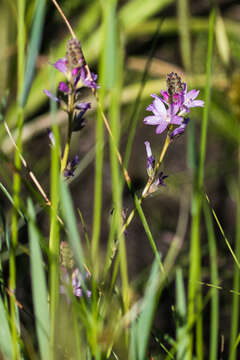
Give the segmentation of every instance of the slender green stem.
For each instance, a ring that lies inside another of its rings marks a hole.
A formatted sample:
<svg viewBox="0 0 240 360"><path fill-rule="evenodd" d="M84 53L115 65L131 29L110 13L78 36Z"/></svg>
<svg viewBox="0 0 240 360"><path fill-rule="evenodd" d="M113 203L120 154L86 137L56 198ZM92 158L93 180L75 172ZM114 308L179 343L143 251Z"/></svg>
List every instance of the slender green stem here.
<svg viewBox="0 0 240 360"><path fill-rule="evenodd" d="M209 22L208 55L207 53L207 68L206 66L207 79L205 93L205 103L201 133L200 156L198 171L195 175L192 203L192 218L191 237L190 258L189 279L188 302L189 303L188 310L188 324L190 324L195 316L196 311L201 308L202 298L201 292L198 283L201 276L201 258L200 235L200 219L202 204L202 195L201 190L203 186L205 157L206 153L206 142L208 119L208 115L210 100L211 76L211 71L213 47L214 28L215 16L215 10L213 9L210 15ZM203 345L202 322L202 316L200 311L197 318L196 327L197 357L199 360L203 359ZM193 333L190 333L189 346L187 356L189 360L193 358Z"/></svg>
<svg viewBox="0 0 240 360"><path fill-rule="evenodd" d="M171 139L169 135L168 134L166 138L158 161L153 171L153 175L150 177L149 178L146 185L143 190L141 197L138 199L138 203L141 204L143 199L147 196L150 188L154 181L155 181L158 174L158 171L163 161L168 148L171 142ZM122 228L122 231L123 233L130 224L134 217L136 210L136 208L134 208L128 217Z"/></svg>
<svg viewBox="0 0 240 360"><path fill-rule="evenodd" d="M239 319L239 297L238 293L240 288L240 271L237 265L235 263L234 270L233 288L234 290L232 308L231 334L230 339L230 344L229 351L230 355L229 360L235 360L237 356L237 350L235 346L234 347L237 337L238 333ZM238 178L237 197L236 195L237 202L237 206L236 233L236 237L235 252L239 262L240 246L240 193L239 189L240 183L240 144L239 142L238 151Z"/></svg>
<svg viewBox="0 0 240 360"><path fill-rule="evenodd" d="M21 161L19 151L15 150L15 168L18 170L14 173L13 182L13 198L15 206L13 209L11 230L12 234L10 252L10 273L9 286L12 296L11 294L10 298L11 325L13 348L13 359L19 359L20 355L18 343L18 334L16 316L16 301L15 297L16 283L16 270L15 255L18 244L18 213L20 209L20 195L21 179L18 171L21 169ZM17 126L18 130L17 145L21 152L22 143L21 139L22 135L22 130L24 117L23 108L19 101L22 93L24 80L25 44L25 26L24 22L25 4L25 0L18 0L17 4L18 6L18 35L17 39L18 57L17 69L18 81L18 87L17 91L18 101L18 109Z"/></svg>
<svg viewBox="0 0 240 360"><path fill-rule="evenodd" d="M158 175L158 171L162 163L165 156L167 150L172 140L171 139L169 135L168 133L167 136L165 140L165 142L158 161L154 169L153 174L149 179L142 193L141 199L142 198L146 197L151 186L156 179L157 175Z"/></svg>
<svg viewBox="0 0 240 360"><path fill-rule="evenodd" d="M57 313L58 309L59 297L59 262L60 244L59 231L58 216L59 194L59 150L59 144L58 131L54 125L55 146L52 146L51 169L51 211L50 215L51 217L49 242L50 258L49 257L50 263L50 318L51 322L50 343L50 359L53 360L55 356L54 354L56 337Z"/></svg>
<svg viewBox="0 0 240 360"><path fill-rule="evenodd" d="M67 165L69 155L71 139L72 135L72 127L74 108L74 97L73 88L68 98L68 115L69 113L68 120L68 133L66 142L64 150L63 155L61 162L61 173L62 175Z"/></svg>
<svg viewBox="0 0 240 360"><path fill-rule="evenodd" d="M209 251L210 259L211 279L211 283L217 286L219 281L218 277L217 258L217 254L216 241L214 232L212 216L206 200L205 200L203 204L204 208L204 212L207 229L208 235ZM217 358L218 348L218 336L219 320L218 322L219 314L219 297L217 288L213 287L212 289L211 306L210 334L210 343L209 360L214 360ZM236 268L239 273L239 270L236 266Z"/></svg>
<svg viewBox="0 0 240 360"><path fill-rule="evenodd" d="M18 213L20 209L20 195L21 180L20 176L18 172L15 172L13 179L13 188L14 196L13 194L14 205L12 217L12 224L11 229L12 233L10 251L10 279L9 286L11 293L10 301L11 319L11 324L13 347L13 359L17 359L20 357L18 343L18 337L16 323L15 293L16 285L16 268L15 257L16 251L18 244ZM18 125L19 132L18 137L18 146L21 146L21 132L23 120L23 111L19 110ZM15 166L18 171L21 167L21 163L18 151L16 149L15 156Z"/></svg>
<svg viewBox="0 0 240 360"><path fill-rule="evenodd" d="M190 17L189 4L189 0L177 0L177 4L178 24L178 30L180 38L181 55L183 64L185 69L188 73L191 71L191 57L192 53L191 48L190 24L191 19Z"/></svg>
<svg viewBox="0 0 240 360"><path fill-rule="evenodd" d="M136 193L133 194L133 197L135 206L129 215L122 227L121 234L125 232L127 228L130 224L134 217L136 212L137 211L142 221L145 230L149 240L151 246L155 255L158 260L159 264L161 270L164 271L163 265L158 252L155 242L153 238L146 219L141 206L142 200L146 197L151 186L156 179L157 175L158 175L158 171L163 161L168 148L171 142L171 139L168 133L162 149L160 154L159 159L153 171L153 175L149 178L140 198L137 197ZM118 242L113 245L111 255L106 265L105 274L110 267L116 254L118 247ZM119 262L117 261L115 265L114 273L117 274L117 269Z"/></svg>

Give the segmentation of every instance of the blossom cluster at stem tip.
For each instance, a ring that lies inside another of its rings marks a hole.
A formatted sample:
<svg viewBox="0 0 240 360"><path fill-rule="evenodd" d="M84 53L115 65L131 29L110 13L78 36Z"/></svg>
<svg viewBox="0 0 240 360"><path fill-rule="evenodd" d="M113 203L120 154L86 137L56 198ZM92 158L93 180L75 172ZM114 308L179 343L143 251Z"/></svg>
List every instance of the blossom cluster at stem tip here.
<svg viewBox="0 0 240 360"><path fill-rule="evenodd" d="M152 103L145 109L153 114L144 118L144 123L148 125L152 125L156 126L156 133L160 134L168 128L172 131L169 133L170 139L183 133L186 126L189 121L189 117L190 109L196 107L204 107L204 101L198 100L199 90L192 89L194 90L187 91L187 84L182 82L180 77L175 73L170 73L167 77L167 90L161 90L161 96L154 94L151 95L154 99Z"/></svg>
<svg viewBox="0 0 240 360"><path fill-rule="evenodd" d="M95 90L98 88L97 81L97 75L90 71L86 63L81 47L81 43L76 39L70 39L67 44L66 56L57 60L53 65L55 68L65 76L65 81L61 81L58 86L57 96L46 89L44 89L44 93L52 100L58 103L61 109L72 115L72 131L79 131L85 126L84 116L87 110L91 108L91 103L87 102L80 102L80 88L87 87ZM68 100L70 96L71 101Z"/></svg>

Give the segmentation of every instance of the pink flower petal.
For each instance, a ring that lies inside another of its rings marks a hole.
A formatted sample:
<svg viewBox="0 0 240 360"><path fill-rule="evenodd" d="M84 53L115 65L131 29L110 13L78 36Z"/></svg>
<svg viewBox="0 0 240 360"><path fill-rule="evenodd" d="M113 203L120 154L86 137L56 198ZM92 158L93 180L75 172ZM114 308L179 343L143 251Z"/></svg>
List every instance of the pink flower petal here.
<svg viewBox="0 0 240 360"><path fill-rule="evenodd" d="M162 121L160 117L152 116L148 116L144 118L144 123L148 125L157 125Z"/></svg>
<svg viewBox="0 0 240 360"><path fill-rule="evenodd" d="M159 134L163 132L167 127L169 123L165 121L163 121L157 126L156 131L156 133Z"/></svg>

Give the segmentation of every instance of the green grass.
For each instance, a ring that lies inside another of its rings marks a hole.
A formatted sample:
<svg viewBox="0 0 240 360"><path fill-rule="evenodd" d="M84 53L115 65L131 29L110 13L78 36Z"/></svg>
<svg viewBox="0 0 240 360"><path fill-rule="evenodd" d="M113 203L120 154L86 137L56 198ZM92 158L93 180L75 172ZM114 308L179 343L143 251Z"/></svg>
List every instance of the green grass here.
<svg viewBox="0 0 240 360"><path fill-rule="evenodd" d="M239 157L240 83L233 71L240 72L240 58L239 25L235 19L226 19L225 9L209 6L204 14L196 7L194 15L188 0L147 2L142 0L119 1L115 0L83 2L77 1L60 3L81 44L88 65L98 73L99 88L95 91L78 91L81 101L91 102L92 109L85 114L86 126L79 132L72 132L74 91L68 98L68 110L62 113L54 101L47 102L43 89L50 89L59 97L58 83L67 79L50 64L65 56L67 42L71 36L62 18L52 3L44 0L8 1L0 5L0 26L9 37L4 43L5 49L0 58L1 101L0 114L0 163L0 357L4 359L104 359L157 360L161 359L198 360L224 358L237 359L239 355L239 251L240 247L239 216ZM143 118L151 113L144 111L152 100L149 94L158 93L165 85L166 74L176 70L187 83L189 89L201 89L199 97L205 101L205 108L191 109L190 123L181 137L171 140L169 132L157 135L154 128L143 124ZM145 197L149 189L153 191L155 178L147 175L144 141L151 141L153 153L158 162L153 173L160 171L168 174L166 185ZM73 178L67 180L63 175L66 164L77 154L81 157ZM46 131L47 125L52 128L55 143L50 146ZM220 338L223 334L226 345L222 355ZM7 23L1 14L7 14L12 20ZM16 143L6 132L7 125ZM176 5L176 15L171 11ZM82 275L77 279L76 270Z"/></svg>

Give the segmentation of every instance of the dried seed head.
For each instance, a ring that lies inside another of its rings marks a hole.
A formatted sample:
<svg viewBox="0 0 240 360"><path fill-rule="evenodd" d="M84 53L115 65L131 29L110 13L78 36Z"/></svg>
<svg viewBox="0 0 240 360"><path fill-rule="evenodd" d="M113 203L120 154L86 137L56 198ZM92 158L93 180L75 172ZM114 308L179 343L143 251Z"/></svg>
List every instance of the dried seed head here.
<svg viewBox="0 0 240 360"><path fill-rule="evenodd" d="M180 93L184 90L184 85L181 80L181 77L176 73L172 72L167 75L167 81L166 79L167 85L167 91L170 98L170 103L173 103L174 101L174 96Z"/></svg>
<svg viewBox="0 0 240 360"><path fill-rule="evenodd" d="M76 38L75 38L68 41L67 46L66 56L69 69L71 70L77 67L79 67L86 64L84 56L82 51L81 44Z"/></svg>
<svg viewBox="0 0 240 360"><path fill-rule="evenodd" d="M66 241L62 241L60 246L61 264L64 268L69 269L73 269L74 265L74 261L72 252L69 245Z"/></svg>

